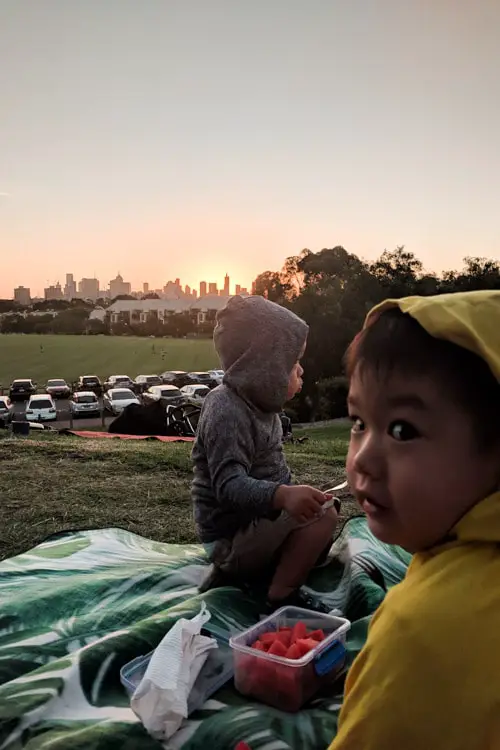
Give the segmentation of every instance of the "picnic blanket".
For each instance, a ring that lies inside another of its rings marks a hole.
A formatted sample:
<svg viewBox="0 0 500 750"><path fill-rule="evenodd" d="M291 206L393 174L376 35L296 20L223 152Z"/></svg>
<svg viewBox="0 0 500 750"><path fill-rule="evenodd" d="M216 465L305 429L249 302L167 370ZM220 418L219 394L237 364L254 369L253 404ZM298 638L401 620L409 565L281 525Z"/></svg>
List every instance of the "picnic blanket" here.
<svg viewBox="0 0 500 750"><path fill-rule="evenodd" d="M191 617L199 611L202 598L207 602L216 631L226 636L259 620L260 604L233 588L218 589L200 596L197 587L206 572L207 561L200 545L173 545L156 542L118 528L61 533L23 554L0 563L0 750L152 750L162 745L150 738L132 711L119 678L120 668L132 659L153 649L179 616ZM221 750L233 750L239 740L245 739L254 750L325 750L334 735L342 696L342 684L316 699L297 714L289 715L241 697L229 683L188 719L167 747L177 750L201 750L211 747ZM410 557L401 549L383 545L371 535L363 518L353 518L344 527L333 548L336 554L329 565L312 573L307 585L332 608L340 608L353 623L347 644L351 659L364 643L369 619L385 595L385 589L402 580Z"/></svg>

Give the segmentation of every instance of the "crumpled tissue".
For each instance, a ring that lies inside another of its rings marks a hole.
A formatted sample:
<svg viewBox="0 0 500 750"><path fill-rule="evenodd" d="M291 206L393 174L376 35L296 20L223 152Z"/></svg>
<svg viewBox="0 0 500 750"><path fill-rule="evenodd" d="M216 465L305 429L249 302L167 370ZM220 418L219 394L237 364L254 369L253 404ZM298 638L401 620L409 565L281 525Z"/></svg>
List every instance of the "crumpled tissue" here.
<svg viewBox="0 0 500 750"><path fill-rule="evenodd" d="M192 687L208 656L210 650L217 647L217 640L200 634L201 629L211 616L204 601L200 613L191 619L183 618L176 622L154 651L145 673L131 699L131 707L151 735L157 739L168 739L178 730L182 722L188 715L188 698Z"/></svg>

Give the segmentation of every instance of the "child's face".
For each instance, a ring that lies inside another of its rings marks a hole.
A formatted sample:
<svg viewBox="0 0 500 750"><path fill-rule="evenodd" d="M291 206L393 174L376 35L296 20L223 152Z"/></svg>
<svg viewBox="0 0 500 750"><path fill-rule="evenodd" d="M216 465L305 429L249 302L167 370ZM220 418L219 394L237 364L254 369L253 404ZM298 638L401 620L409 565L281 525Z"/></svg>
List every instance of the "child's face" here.
<svg viewBox="0 0 500 750"><path fill-rule="evenodd" d="M302 377L304 373L303 367L301 365L300 360L304 355L306 347L306 342L305 342L301 351L299 357L292 370L289 378L287 396L287 401L290 401L302 388L303 382Z"/></svg>
<svg viewBox="0 0 500 750"><path fill-rule="evenodd" d="M458 407L434 381L425 377L415 378L394 374L382 379L367 371L361 376L356 370L351 380L349 396L349 414L354 419L347 461L347 469L350 486L360 506L366 513L370 529L381 541L400 545L413 552L425 549L441 541L461 517L476 503L498 488L499 470L498 451L482 455L477 449L470 417Z"/></svg>

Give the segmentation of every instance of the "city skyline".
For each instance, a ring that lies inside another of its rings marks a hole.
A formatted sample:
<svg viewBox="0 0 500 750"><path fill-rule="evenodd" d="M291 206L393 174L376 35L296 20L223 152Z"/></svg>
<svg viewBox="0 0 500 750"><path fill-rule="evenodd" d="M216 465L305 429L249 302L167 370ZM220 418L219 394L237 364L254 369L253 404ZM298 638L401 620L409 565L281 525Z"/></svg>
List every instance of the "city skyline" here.
<svg viewBox="0 0 500 750"><path fill-rule="evenodd" d="M496 204L500 180L500 99L495 96L500 58L500 3L439 0L435 2L283 0L236 3L232 0L173 2L167 0L34 3L21 0L7 4L2 17L3 58L9 62L0 83L2 98L0 197L1 256L0 296L6 297L22 282L38 294L56 281L62 265L70 265L78 279L95 273L110 280L118 269L137 289L145 278L168 279L175 273L193 287L201 279L221 281L226 269L248 287L259 272L279 270L287 256L340 245L364 260L375 260L383 251L403 244L421 260L428 271L458 268L467 254L500 258L500 226Z"/></svg>
<svg viewBox="0 0 500 750"><path fill-rule="evenodd" d="M83 277L77 282L73 273L66 273L64 286L58 281L43 288L43 294L34 293L30 286L20 284L14 288L12 297L7 297L25 305L30 304L31 300L37 299L54 300L89 299L95 301L99 299L113 299L119 296L130 295L140 298L149 294L157 294L160 298L203 297L207 295L226 296L233 294L248 294L248 288L236 282L231 288L231 279L229 274L225 274L221 287L217 281L209 280L201 280L194 286L182 283L179 277L168 281L160 287L156 287L148 281L143 281L140 288L135 288L118 272L115 278L109 280L106 288L101 287L100 280L96 277Z"/></svg>

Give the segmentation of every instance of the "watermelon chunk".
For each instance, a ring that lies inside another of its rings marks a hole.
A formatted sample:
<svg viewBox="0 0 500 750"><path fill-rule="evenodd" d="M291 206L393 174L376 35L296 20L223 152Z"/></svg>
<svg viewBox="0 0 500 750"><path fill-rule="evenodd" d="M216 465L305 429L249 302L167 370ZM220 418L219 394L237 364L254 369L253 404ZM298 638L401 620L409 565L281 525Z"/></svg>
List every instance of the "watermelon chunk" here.
<svg viewBox="0 0 500 750"><path fill-rule="evenodd" d="M325 634L323 630L321 629L316 629L318 630L311 631L308 635L307 637L311 639L315 640L319 642L323 641L325 638Z"/></svg>
<svg viewBox="0 0 500 750"><path fill-rule="evenodd" d="M270 647L268 651L269 654L281 657L286 657L287 651L287 647L282 641L277 638L274 642Z"/></svg>
<svg viewBox="0 0 500 750"><path fill-rule="evenodd" d="M260 641L269 649L269 648L275 641L278 635L276 631L272 631L270 632L266 632L261 634L259 638Z"/></svg>
<svg viewBox="0 0 500 750"><path fill-rule="evenodd" d="M301 658L301 655L299 649L295 643L288 648L286 655L286 658L295 660Z"/></svg>
<svg viewBox="0 0 500 750"><path fill-rule="evenodd" d="M253 643L252 648L257 649L255 650L265 651L267 650L265 646L261 641L258 640Z"/></svg>
<svg viewBox="0 0 500 750"><path fill-rule="evenodd" d="M299 639L295 644L298 649L300 654L300 658L306 655L311 650L318 646L318 641L310 638L305 638L303 639Z"/></svg>
<svg viewBox="0 0 500 750"><path fill-rule="evenodd" d="M280 629L276 634L276 640L277 640L284 644L284 646L288 648L290 646L291 642L291 629L285 630Z"/></svg>
<svg viewBox="0 0 500 750"><path fill-rule="evenodd" d="M295 643L298 640L303 639L307 637L307 629L305 623L299 620L294 626L292 630L291 637L291 643Z"/></svg>

